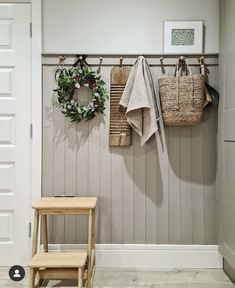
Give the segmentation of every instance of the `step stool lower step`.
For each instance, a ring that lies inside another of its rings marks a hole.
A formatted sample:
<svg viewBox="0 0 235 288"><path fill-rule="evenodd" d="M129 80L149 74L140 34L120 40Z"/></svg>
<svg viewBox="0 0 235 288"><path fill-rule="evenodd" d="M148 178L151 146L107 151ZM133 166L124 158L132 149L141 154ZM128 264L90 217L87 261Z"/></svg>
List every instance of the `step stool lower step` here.
<svg viewBox="0 0 235 288"><path fill-rule="evenodd" d="M29 264L30 271L29 284L29 288L34 288L36 283L35 282L35 278L37 271L39 278L39 282L44 279L48 279L47 274L51 279L50 275L55 279L75 278L75 272L77 273L78 285L79 288L83 287L84 273L84 269L86 264L87 258L87 252L48 252L46 253L39 253L33 256Z"/></svg>
<svg viewBox="0 0 235 288"><path fill-rule="evenodd" d="M87 259L87 252L49 252L45 253L39 253L33 256L29 263L29 267L32 268L82 268L84 267Z"/></svg>
<svg viewBox="0 0 235 288"><path fill-rule="evenodd" d="M37 270L39 278L41 279L56 280L73 279L77 279L78 275L78 269L76 268L39 268L41 269ZM83 272L83 281L86 281L87 279L87 270L86 268Z"/></svg>

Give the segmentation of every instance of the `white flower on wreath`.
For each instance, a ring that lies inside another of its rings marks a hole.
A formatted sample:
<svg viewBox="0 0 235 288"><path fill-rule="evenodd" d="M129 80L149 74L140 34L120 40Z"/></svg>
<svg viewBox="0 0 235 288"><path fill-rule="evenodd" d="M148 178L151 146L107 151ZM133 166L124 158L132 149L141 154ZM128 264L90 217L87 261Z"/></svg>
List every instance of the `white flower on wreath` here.
<svg viewBox="0 0 235 288"><path fill-rule="evenodd" d="M89 106L90 107L93 112L94 110L94 104L92 103L90 103Z"/></svg>
<svg viewBox="0 0 235 288"><path fill-rule="evenodd" d="M76 83L75 86L78 90L80 87L81 87L79 83Z"/></svg>

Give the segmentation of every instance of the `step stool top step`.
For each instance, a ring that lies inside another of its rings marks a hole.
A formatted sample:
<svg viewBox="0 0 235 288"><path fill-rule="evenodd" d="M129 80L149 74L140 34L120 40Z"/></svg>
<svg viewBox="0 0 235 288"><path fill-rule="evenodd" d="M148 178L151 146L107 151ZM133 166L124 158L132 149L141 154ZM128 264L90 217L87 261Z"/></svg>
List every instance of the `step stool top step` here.
<svg viewBox="0 0 235 288"><path fill-rule="evenodd" d="M95 208L97 200L97 197L42 197L36 202L31 206L35 209L91 209Z"/></svg>
<svg viewBox="0 0 235 288"><path fill-rule="evenodd" d="M87 252L48 252L46 253L39 253L33 256L29 263L29 267L34 268L80 268L84 267L86 262L87 256Z"/></svg>

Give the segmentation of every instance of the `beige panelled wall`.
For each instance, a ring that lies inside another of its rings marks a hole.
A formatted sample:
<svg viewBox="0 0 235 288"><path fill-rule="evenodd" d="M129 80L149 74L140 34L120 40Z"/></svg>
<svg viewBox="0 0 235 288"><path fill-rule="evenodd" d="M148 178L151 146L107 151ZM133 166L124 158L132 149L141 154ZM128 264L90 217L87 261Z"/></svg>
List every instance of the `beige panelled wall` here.
<svg viewBox="0 0 235 288"><path fill-rule="evenodd" d="M99 197L99 203L97 209L97 243L102 243L197 244L217 244L216 166L217 111L213 108L208 108L205 112L203 123L195 127L175 127L165 128L165 140L162 147L160 137L151 139L147 145L141 148L138 136L133 132L133 145L127 148L121 148L109 147L108 141L109 113L109 102L104 116L97 117L90 122L82 123L78 125L70 124L58 110L51 105L54 83L54 66L43 66L43 181L43 196L50 196L58 194L71 194L79 196L86 195L91 196L95 195ZM50 243L84 243L86 239L85 218L62 217L50 219ZM217 88L217 67L209 67L209 82ZM109 88L110 67L103 67L101 71L103 77ZM160 68L152 68L155 80L161 75Z"/></svg>

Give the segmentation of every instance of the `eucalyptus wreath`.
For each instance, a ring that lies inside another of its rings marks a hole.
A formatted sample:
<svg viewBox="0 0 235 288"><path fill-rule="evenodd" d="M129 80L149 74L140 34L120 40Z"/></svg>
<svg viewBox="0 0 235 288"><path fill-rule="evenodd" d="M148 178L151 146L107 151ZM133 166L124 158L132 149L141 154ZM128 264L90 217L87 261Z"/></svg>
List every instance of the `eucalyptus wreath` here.
<svg viewBox="0 0 235 288"><path fill-rule="evenodd" d="M92 70L87 66L83 66L79 67L72 67L67 69L63 68L57 69L55 76L56 81L58 85L58 88L54 90L57 94L57 100L53 103L62 110L61 111L66 117L70 118L71 122L79 122L84 119L88 121L95 117L98 113L102 113L105 109L105 100L108 98L106 88L106 83L102 80L100 75L98 75ZM84 105L79 103L79 93L76 93L77 88L78 89L83 86L86 87L90 90L90 98L88 104ZM75 93L77 95L77 99L75 96Z"/></svg>

